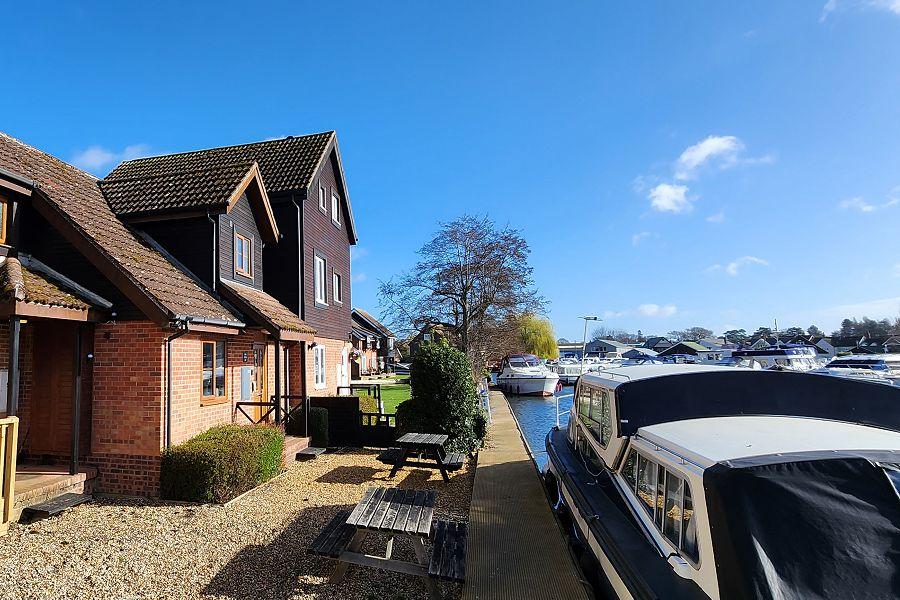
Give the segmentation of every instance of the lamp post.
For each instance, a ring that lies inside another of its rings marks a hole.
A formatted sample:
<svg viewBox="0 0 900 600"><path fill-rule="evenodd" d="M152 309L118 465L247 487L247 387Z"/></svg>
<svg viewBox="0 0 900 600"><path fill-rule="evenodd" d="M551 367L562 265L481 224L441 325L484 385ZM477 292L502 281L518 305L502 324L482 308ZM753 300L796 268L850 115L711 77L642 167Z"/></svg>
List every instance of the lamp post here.
<svg viewBox="0 0 900 600"><path fill-rule="evenodd" d="M586 340L588 321L601 321L597 316L584 316L579 318L581 318L585 320L584 327L581 363L581 374L584 375L584 362L586 350ZM559 396L555 394L556 402L556 429L558 430L560 426L559 415ZM573 397L573 403L575 400Z"/></svg>

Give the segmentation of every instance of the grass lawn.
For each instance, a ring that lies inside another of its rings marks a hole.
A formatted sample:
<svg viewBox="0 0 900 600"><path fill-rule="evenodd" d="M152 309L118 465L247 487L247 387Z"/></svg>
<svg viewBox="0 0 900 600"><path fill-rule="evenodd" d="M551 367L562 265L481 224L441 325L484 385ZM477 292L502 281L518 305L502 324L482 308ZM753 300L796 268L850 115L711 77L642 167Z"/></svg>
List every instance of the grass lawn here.
<svg viewBox="0 0 900 600"><path fill-rule="evenodd" d="M398 384L396 385L386 385L381 388L382 399L385 413L391 414L396 412L396 406L410 398L410 384Z"/></svg>

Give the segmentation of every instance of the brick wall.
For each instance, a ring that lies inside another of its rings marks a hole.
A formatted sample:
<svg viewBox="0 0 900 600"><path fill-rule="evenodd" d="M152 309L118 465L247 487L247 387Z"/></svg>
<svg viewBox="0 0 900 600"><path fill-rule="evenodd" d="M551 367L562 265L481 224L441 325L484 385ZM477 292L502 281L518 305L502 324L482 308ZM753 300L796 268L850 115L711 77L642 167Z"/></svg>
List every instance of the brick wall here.
<svg viewBox="0 0 900 600"><path fill-rule="evenodd" d="M311 396L336 395L338 382L336 367L342 362L342 350L346 349L348 354L353 350L349 342L327 338L316 337L313 341L317 344L324 345L326 349L326 386L321 389L315 389L314 356L314 350L307 350L306 375L308 384L307 393ZM349 379L349 357L348 359L348 381Z"/></svg>

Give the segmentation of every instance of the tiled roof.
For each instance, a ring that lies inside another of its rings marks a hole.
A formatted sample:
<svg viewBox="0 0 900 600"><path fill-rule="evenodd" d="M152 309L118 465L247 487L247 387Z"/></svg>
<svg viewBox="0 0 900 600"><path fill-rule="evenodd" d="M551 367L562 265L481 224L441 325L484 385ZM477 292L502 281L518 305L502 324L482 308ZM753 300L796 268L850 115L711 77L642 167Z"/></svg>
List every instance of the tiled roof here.
<svg viewBox="0 0 900 600"><path fill-rule="evenodd" d="M354 308L353 311L360 315L360 316L372 326L375 327L376 331L387 337L395 337L391 331L379 321L366 311L358 308Z"/></svg>
<svg viewBox="0 0 900 600"><path fill-rule="evenodd" d="M40 191L68 223L116 269L122 273L133 285L171 317L178 315L237 321L237 317L186 274L171 263L160 253L142 241L114 215L101 192L96 179L82 171L0 132L0 167L33 180Z"/></svg>
<svg viewBox="0 0 900 600"><path fill-rule="evenodd" d="M330 131L316 134L175 154L131 160L122 163L107 176L104 183L116 180L145 179L164 175L220 169L239 164L258 162L267 191L273 193L305 189L310 183L320 162L325 149L335 134Z"/></svg>
<svg viewBox="0 0 900 600"><path fill-rule="evenodd" d="M252 310L255 314L251 316L263 319L269 324L279 329L293 332L314 334L315 330L273 297L261 290L231 281L220 280L221 284L226 287L242 300L248 310Z"/></svg>
<svg viewBox="0 0 900 600"><path fill-rule="evenodd" d="M60 282L54 281L46 275L23 267L18 259L9 257L4 259L0 265L0 297L4 300L13 300L21 302L83 310L93 308L90 303L64 288Z"/></svg>
<svg viewBox="0 0 900 600"><path fill-rule="evenodd" d="M108 177L100 182L100 186L112 210L120 216L189 209L225 209L231 196L253 167L254 161L246 161L191 169L178 169L171 171L121 177Z"/></svg>

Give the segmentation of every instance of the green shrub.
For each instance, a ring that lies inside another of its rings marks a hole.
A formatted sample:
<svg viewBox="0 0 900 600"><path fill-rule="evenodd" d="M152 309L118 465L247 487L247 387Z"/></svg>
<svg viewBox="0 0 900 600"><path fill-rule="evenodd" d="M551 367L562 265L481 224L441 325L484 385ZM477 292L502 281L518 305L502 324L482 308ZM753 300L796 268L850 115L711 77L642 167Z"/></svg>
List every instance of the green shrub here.
<svg viewBox="0 0 900 600"><path fill-rule="evenodd" d="M411 364L411 398L398 406L396 414L398 432L443 433L449 436L448 449L470 452L479 446L484 436L483 416L479 407L476 386L472 376L472 366L465 354L445 343L429 343L422 346Z"/></svg>
<svg viewBox="0 0 900 600"><path fill-rule="evenodd" d="M327 448L329 444L329 422L327 409L323 407L311 407L309 413L309 434L311 438L311 445L314 447Z"/></svg>
<svg viewBox="0 0 900 600"><path fill-rule="evenodd" d="M160 493L162 498L174 500L223 503L266 481L281 472L284 443L284 434L279 430L265 425L222 425L208 430L176 446L164 451L162 455L160 477Z"/></svg>

